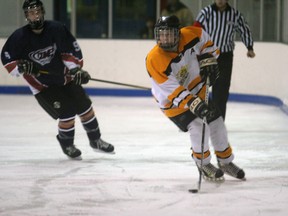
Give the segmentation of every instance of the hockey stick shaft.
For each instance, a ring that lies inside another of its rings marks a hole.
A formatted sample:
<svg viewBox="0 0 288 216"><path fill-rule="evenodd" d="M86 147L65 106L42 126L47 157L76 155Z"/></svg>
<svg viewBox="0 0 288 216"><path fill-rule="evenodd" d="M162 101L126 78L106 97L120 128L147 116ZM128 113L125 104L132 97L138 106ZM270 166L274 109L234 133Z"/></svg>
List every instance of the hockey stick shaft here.
<svg viewBox="0 0 288 216"><path fill-rule="evenodd" d="M146 87L135 85L123 83L111 81L105 80L100 79L90 78L90 80L100 82L112 84L124 86L136 88L146 90L151 90L151 89Z"/></svg>
<svg viewBox="0 0 288 216"><path fill-rule="evenodd" d="M199 177L198 186L198 190L199 192L201 188L202 178L203 173L202 172L204 156L204 146L205 138L206 122L206 118L203 118L202 131L201 149L201 155L200 166ZM209 90L210 82L209 77L207 77L206 84L205 101L206 104L208 104L209 96Z"/></svg>
<svg viewBox="0 0 288 216"><path fill-rule="evenodd" d="M144 90L151 90L150 88L142 86L130 84L117 82L113 81L106 80L93 78L90 78L90 80L100 82L112 84L124 86L136 88ZM39 73L42 74L52 74L47 71L44 71L40 70Z"/></svg>

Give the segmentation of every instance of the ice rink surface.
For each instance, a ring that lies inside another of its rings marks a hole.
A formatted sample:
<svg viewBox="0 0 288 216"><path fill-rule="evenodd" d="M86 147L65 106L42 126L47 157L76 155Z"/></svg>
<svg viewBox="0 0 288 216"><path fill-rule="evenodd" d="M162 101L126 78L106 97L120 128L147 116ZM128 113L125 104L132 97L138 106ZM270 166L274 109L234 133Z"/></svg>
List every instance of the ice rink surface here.
<svg viewBox="0 0 288 216"><path fill-rule="evenodd" d="M229 102L226 122L230 142L235 154L234 162L245 170L247 181L240 181L225 175L225 183L218 184L203 181L201 192L197 194L188 193L188 189L197 188L198 172L191 158L189 134L180 132L160 111L152 98L116 97L91 97L99 121L103 139L114 144L116 149L116 155L109 155L93 152L80 122L76 120L76 146L81 149L83 161L71 161L63 154L55 137L57 133L57 122L50 118L38 105L32 96L0 95L0 216L7 216L67 216L164 216L219 216L248 216L286 216L288 212L288 117L278 107L245 103ZM212 162L216 164L214 154Z"/></svg>

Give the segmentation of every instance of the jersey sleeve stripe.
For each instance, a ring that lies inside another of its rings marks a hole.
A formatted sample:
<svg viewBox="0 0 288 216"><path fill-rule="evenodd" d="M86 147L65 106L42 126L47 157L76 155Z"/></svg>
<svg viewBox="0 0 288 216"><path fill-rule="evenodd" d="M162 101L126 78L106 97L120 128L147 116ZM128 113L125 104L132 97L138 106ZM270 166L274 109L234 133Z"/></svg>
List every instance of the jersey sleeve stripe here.
<svg viewBox="0 0 288 216"><path fill-rule="evenodd" d="M7 70L10 74L15 68L16 70L17 63L18 62L14 61L12 62L11 62L7 64L4 66Z"/></svg>
<svg viewBox="0 0 288 216"><path fill-rule="evenodd" d="M82 68L83 66L83 59L79 59L72 55L73 54L64 53L60 56L62 56L62 59L65 65L70 69L74 68L76 66Z"/></svg>
<svg viewBox="0 0 288 216"><path fill-rule="evenodd" d="M175 89L172 93L172 95L171 93L168 97L168 100L172 102L173 104L174 102L173 101L178 97L179 97L182 92L186 90L183 86L179 86L179 87Z"/></svg>
<svg viewBox="0 0 288 216"><path fill-rule="evenodd" d="M190 94L188 95L183 99L179 105L179 108L187 108L187 106L188 108L187 103L194 97Z"/></svg>

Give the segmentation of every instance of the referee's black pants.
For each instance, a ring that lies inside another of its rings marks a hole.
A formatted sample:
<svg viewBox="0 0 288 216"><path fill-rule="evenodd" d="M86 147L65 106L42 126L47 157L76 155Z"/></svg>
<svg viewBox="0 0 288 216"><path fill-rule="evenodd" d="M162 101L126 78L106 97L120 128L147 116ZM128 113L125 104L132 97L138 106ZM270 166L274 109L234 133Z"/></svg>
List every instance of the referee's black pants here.
<svg viewBox="0 0 288 216"><path fill-rule="evenodd" d="M213 84L212 91L212 99L216 106L219 110L225 121L226 111L226 106L229 96L229 92L231 80L233 61L233 52L227 52L225 53L221 53L217 60L220 71L219 77L214 85Z"/></svg>

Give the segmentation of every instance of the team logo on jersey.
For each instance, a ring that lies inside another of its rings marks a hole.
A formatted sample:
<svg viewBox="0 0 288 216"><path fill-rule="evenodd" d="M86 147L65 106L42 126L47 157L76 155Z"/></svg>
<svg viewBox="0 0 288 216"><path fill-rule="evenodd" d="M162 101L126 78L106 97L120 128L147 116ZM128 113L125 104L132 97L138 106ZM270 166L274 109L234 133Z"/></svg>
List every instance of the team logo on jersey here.
<svg viewBox="0 0 288 216"><path fill-rule="evenodd" d="M9 53L9 52L6 51L4 52L5 58L10 59L11 59L11 57Z"/></svg>
<svg viewBox="0 0 288 216"><path fill-rule="evenodd" d="M53 107L56 109L60 109L61 107L61 103L59 101L55 101L53 104Z"/></svg>
<svg viewBox="0 0 288 216"><path fill-rule="evenodd" d="M43 66L43 65L48 64L51 62L54 57L57 48L55 43L53 46L46 47L46 48L31 52L30 54L29 52L29 57L34 61L38 63Z"/></svg>
<svg viewBox="0 0 288 216"><path fill-rule="evenodd" d="M178 71L176 75L176 79L177 79L180 85L183 85L185 81L186 80L188 75L188 71L187 66L182 66L180 70Z"/></svg>

